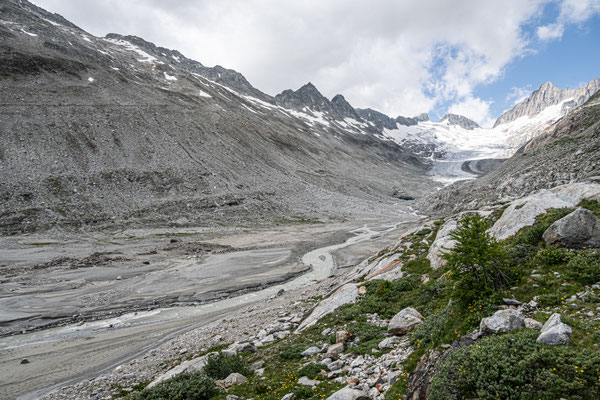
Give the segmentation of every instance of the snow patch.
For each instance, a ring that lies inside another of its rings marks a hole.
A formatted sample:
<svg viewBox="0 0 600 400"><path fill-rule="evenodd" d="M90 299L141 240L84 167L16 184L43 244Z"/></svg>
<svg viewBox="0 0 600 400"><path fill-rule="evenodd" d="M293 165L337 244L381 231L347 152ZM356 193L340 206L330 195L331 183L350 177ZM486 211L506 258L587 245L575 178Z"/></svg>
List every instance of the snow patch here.
<svg viewBox="0 0 600 400"><path fill-rule="evenodd" d="M32 33L27 31L23 29L21 29L22 32L28 35L33 37L37 37L38 35L39 34Z"/></svg>
<svg viewBox="0 0 600 400"><path fill-rule="evenodd" d="M96 80L92 77L88 77L88 81L90 82L94 82Z"/></svg>
<svg viewBox="0 0 600 400"><path fill-rule="evenodd" d="M51 24L51 25L61 27L62 25L51 20L46 18L41 18L45 21Z"/></svg>
<svg viewBox="0 0 600 400"><path fill-rule="evenodd" d="M164 72L165 79L167 79L169 81L177 81L177 78L174 76L167 74L169 73Z"/></svg>
<svg viewBox="0 0 600 400"><path fill-rule="evenodd" d="M180 63L180 58L173 55L172 54L172 58L177 62Z"/></svg>
<svg viewBox="0 0 600 400"><path fill-rule="evenodd" d="M212 98L212 96L206 92L202 90L199 91L199 96L201 97Z"/></svg>
<svg viewBox="0 0 600 400"><path fill-rule="evenodd" d="M154 63L158 61L158 59L145 52L138 47L127 41L120 39L104 38L104 40L119 46L125 47L128 50L134 52L144 58L140 59L137 59L137 61L147 63Z"/></svg>

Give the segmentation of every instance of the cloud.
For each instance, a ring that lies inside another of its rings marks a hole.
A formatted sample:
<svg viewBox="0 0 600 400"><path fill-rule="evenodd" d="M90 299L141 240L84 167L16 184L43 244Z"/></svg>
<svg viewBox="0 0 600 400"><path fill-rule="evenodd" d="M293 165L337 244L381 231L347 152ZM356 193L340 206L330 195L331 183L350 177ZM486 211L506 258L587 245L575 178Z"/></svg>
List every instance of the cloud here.
<svg viewBox="0 0 600 400"><path fill-rule="evenodd" d="M600 0L563 0L560 6L560 11L556 23L552 23L547 25L538 27L537 32L538 38L543 41L547 41L561 39L565 29L568 24L580 24L586 21L595 15L600 14Z"/></svg>
<svg viewBox="0 0 600 400"><path fill-rule="evenodd" d="M491 115L490 110L491 102L472 97L468 97L459 102L454 104L449 108L448 112L454 114L466 116L476 122L483 127L492 127L494 120Z"/></svg>
<svg viewBox="0 0 600 400"><path fill-rule="evenodd" d="M537 31L537 35L541 40L545 41L558 39L562 38L564 31L564 24L549 24L547 25L538 27Z"/></svg>
<svg viewBox="0 0 600 400"><path fill-rule="evenodd" d="M522 88L516 87L512 87L511 90L505 99L505 103L512 103L513 106L521 102L531 94L532 90L531 85L527 85L527 86Z"/></svg>
<svg viewBox="0 0 600 400"><path fill-rule="evenodd" d="M528 40L523 27L539 16L547 0L461 1L432 0L425 2L418 0L382 0L378 1L316 0L291 1L267 0L181 0L174 2L155 0L33 0L36 4L61 14L95 35L102 36L110 32L137 35L164 47L174 48L206 65L221 65L241 71L254 86L272 95L288 88L296 89L311 80L328 98L342 92L354 107L371 107L393 115L413 115L454 103L482 105L485 101L474 102L473 90L480 85L489 83L501 77L506 65L527 52Z"/></svg>

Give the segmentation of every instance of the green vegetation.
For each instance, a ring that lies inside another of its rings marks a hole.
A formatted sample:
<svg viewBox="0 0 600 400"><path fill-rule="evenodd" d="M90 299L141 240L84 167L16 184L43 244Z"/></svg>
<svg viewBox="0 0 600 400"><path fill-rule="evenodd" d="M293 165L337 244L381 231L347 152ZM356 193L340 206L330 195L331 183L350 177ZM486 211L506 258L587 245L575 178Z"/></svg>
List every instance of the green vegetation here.
<svg viewBox="0 0 600 400"><path fill-rule="evenodd" d="M206 366L204 368L204 373L209 377L215 379L224 379L232 373L239 373L247 377L251 377L252 373L246 366L240 355L229 357L225 356L221 351L216 355L208 357Z"/></svg>
<svg viewBox="0 0 600 400"><path fill-rule="evenodd" d="M589 210L593 212L594 212L595 216L600 218L600 204L598 201L594 200L587 199L583 199L578 205L578 207L581 207Z"/></svg>
<svg viewBox="0 0 600 400"><path fill-rule="evenodd" d="M134 400L206 400L210 399L218 393L213 379L210 378L201 372L183 374L163 382L152 388L144 390L138 393L134 393L131 398Z"/></svg>
<svg viewBox="0 0 600 400"><path fill-rule="evenodd" d="M479 398L484 399L557 399L561 398L578 399L588 399L597 398L600 394L600 352L591 352L584 349L577 349L566 346L554 346L540 345L536 343L537 332L526 331L488 337L473 346L462 348L452 353L441 365L432 382L430 400L463 399Z"/></svg>

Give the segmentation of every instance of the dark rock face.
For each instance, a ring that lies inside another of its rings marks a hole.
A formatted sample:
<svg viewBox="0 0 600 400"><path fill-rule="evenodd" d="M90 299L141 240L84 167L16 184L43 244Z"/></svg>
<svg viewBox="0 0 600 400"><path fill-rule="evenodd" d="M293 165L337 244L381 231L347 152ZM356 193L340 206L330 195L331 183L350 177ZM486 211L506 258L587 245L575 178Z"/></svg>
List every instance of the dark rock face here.
<svg viewBox="0 0 600 400"><path fill-rule="evenodd" d="M380 132L385 128L390 130L397 129L397 125L395 120L388 116L380 112L368 108L366 109L356 109L357 114L364 120L371 122Z"/></svg>
<svg viewBox="0 0 600 400"><path fill-rule="evenodd" d="M351 118L360 121L362 120L356 112L354 108L347 102L343 95L337 94L331 101L331 105L333 109L337 114L339 116L343 118Z"/></svg>
<svg viewBox="0 0 600 400"><path fill-rule="evenodd" d="M446 122L451 125L456 125L468 130L475 129L481 127L477 123L466 117L460 115L452 114L448 114L442 118L439 122Z"/></svg>
<svg viewBox="0 0 600 400"><path fill-rule="evenodd" d="M563 247L577 249L588 247L596 248L600 247L600 219L595 216L593 212L579 207L577 210L557 221L546 230L543 235L546 244L556 247Z"/></svg>
<svg viewBox="0 0 600 400"><path fill-rule="evenodd" d="M275 103L285 108L302 111L305 107L315 111L324 112L331 112L332 108L329 100L318 91L318 89L310 82L295 91L288 89L279 94L275 98Z"/></svg>

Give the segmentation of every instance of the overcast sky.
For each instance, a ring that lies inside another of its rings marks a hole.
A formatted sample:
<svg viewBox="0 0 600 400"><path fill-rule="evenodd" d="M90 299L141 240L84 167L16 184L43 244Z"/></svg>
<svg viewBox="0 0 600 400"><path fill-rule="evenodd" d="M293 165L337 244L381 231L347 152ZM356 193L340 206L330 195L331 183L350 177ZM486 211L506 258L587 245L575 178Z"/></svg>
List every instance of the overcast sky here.
<svg viewBox="0 0 600 400"><path fill-rule="evenodd" d="M60 0L32 0L39 6L61 15L98 37L111 32L137 35L158 45L178 50L187 56L209 66L218 64L241 72L257 88L272 95L288 88L296 89L310 80L329 98L341 92L354 107L371 107L394 116L430 112L435 119L448 111L463 114L486 126L503 110L539 85L543 76L556 83L569 74L568 84L577 84L598 76L600 32L600 0L373 0L369 1L327 0ZM577 61L556 59L569 70L551 75L546 55L572 48L570 41L593 44L591 50ZM539 62L538 71L530 64Z"/></svg>

